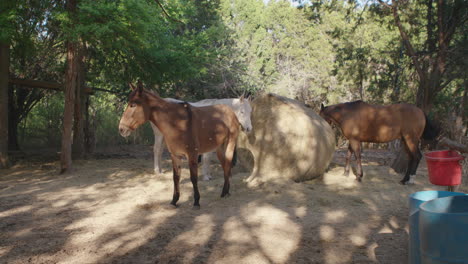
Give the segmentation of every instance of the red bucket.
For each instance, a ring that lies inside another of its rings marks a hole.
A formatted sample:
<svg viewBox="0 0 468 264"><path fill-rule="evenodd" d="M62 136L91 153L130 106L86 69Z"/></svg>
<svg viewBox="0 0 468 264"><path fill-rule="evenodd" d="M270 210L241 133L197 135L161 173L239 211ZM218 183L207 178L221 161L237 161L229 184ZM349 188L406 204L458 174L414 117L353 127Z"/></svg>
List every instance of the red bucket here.
<svg viewBox="0 0 468 264"><path fill-rule="evenodd" d="M448 150L442 151L434 151L426 153L425 154L428 169L429 179L432 184L444 186L453 186L461 184L462 168L460 162L465 158L456 151Z"/></svg>

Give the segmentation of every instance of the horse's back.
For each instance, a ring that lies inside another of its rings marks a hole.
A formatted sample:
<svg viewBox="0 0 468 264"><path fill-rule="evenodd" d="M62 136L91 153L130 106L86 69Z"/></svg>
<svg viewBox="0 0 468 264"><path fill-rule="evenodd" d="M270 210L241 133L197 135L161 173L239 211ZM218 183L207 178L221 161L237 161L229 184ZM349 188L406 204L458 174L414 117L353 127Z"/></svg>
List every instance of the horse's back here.
<svg viewBox="0 0 468 264"><path fill-rule="evenodd" d="M343 132L348 139L355 139L364 142L386 142L403 137L420 137L425 125L425 116L421 109L413 105L404 103L388 105L384 106L380 105L373 105L360 101L348 105L345 116L345 120L342 125Z"/></svg>
<svg viewBox="0 0 468 264"><path fill-rule="evenodd" d="M235 114L229 106L222 104L217 104L201 107L191 107L193 114L193 124L195 127L201 153L212 151L221 144L226 142L233 135L237 136L239 132L240 124Z"/></svg>
<svg viewBox="0 0 468 264"><path fill-rule="evenodd" d="M224 104L215 104L211 105L197 107L191 107L196 112L197 118L207 121L218 123L222 123L227 126L238 125L239 123L235 114L232 109L228 106Z"/></svg>

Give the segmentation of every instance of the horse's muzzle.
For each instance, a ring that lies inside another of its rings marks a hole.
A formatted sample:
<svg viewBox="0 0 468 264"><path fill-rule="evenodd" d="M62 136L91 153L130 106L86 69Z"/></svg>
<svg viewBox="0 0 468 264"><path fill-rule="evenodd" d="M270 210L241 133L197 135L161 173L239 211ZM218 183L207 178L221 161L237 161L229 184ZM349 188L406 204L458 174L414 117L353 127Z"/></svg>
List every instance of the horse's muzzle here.
<svg viewBox="0 0 468 264"><path fill-rule="evenodd" d="M252 127L245 127L241 124L240 126L242 131L247 132L245 133L250 133L252 131Z"/></svg>
<svg viewBox="0 0 468 264"><path fill-rule="evenodd" d="M133 131L129 128L125 126L121 125L119 127L119 132L122 137L128 137L132 132Z"/></svg>

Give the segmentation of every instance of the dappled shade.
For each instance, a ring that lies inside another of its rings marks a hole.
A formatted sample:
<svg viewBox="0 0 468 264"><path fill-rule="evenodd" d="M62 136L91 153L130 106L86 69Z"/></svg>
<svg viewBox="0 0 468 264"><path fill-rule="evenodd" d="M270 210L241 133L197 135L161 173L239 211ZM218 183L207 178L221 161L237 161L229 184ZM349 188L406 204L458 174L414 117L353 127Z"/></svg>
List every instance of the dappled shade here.
<svg viewBox="0 0 468 264"><path fill-rule="evenodd" d="M252 103L252 119L253 131L248 134L241 133L238 142L238 149L240 164L250 167L252 174L249 179L264 181L269 180L278 181L289 180L302 181L311 179L322 175L328 167L335 149L335 139L333 131L327 122L311 109L297 101L274 94L265 94L256 98Z"/></svg>

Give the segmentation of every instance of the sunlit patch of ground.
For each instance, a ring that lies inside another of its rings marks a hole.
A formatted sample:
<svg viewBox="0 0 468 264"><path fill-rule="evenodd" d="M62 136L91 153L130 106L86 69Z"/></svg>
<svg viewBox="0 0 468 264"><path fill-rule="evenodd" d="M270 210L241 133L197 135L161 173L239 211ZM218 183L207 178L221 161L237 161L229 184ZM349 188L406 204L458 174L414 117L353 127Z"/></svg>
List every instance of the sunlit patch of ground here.
<svg viewBox="0 0 468 264"><path fill-rule="evenodd" d="M220 198L223 181L220 166L213 165L215 178L208 182L200 181L201 210L192 210L192 188L187 168L182 169L181 196L178 209L169 205L173 190L172 172L169 159L164 161L164 174L153 175L151 156L142 158L127 158L75 161L75 170L68 176L57 175L57 163L27 164L1 171L0 182L0 263L247 263L407 263L408 234L407 225L408 213L407 198L412 192L429 189L444 189L429 184L424 163L420 167L415 185L403 186L398 183L402 177L374 160L364 162L364 179L362 183L355 182L353 175L343 176L343 156L335 157L335 163L322 178L302 183L272 184L247 184L248 173L237 173L232 177L231 197Z"/></svg>

